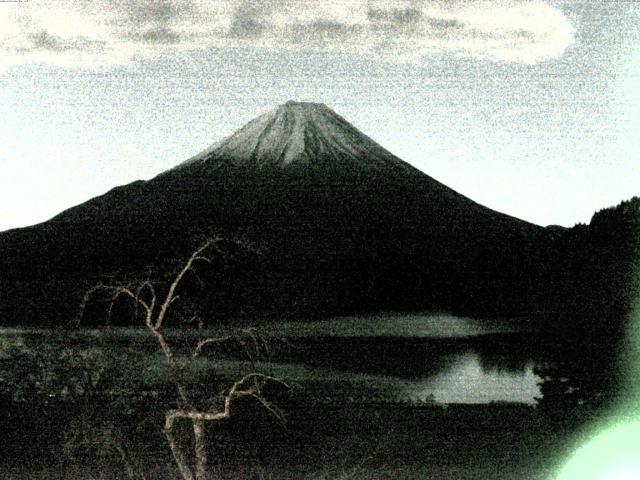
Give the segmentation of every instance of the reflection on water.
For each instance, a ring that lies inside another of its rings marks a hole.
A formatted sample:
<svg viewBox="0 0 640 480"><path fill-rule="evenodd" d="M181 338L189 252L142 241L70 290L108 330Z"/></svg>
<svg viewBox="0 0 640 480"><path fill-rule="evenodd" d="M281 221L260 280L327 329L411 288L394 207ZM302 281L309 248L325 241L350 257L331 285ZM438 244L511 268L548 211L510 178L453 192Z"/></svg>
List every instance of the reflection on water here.
<svg viewBox="0 0 640 480"><path fill-rule="evenodd" d="M541 380L533 371L535 362L522 348L520 337L503 334L478 337L368 337L364 336L300 338L302 348L291 348L289 343L273 346L269 360L261 362L260 367L281 378L309 389L316 386L320 395L341 398L360 398L366 400L455 403L515 402L533 404L540 393L537 383ZM33 330L25 332L0 330L0 360L7 360L0 365L0 378L22 377L24 372L34 372L36 365L45 365L62 377L71 377L78 362L91 364L90 370L102 371L119 388L139 392L170 382L169 372L161 368L153 340L131 329L114 329L108 331L88 330L71 333ZM231 352L219 352L218 356L204 356L193 364L193 381L206 383L212 375L227 375L232 379L257 367ZM124 380L133 378L140 380L135 386ZM36 370L42 374L42 366Z"/></svg>
<svg viewBox="0 0 640 480"><path fill-rule="evenodd" d="M474 403L513 402L535 404L535 398L541 396L538 384L541 378L533 373L534 362L530 361L521 364L521 369L507 368L499 365L495 368L488 367L479 354L474 352L449 355L445 360L446 367L426 378L413 381L402 395L410 401L425 401L431 398L439 403Z"/></svg>

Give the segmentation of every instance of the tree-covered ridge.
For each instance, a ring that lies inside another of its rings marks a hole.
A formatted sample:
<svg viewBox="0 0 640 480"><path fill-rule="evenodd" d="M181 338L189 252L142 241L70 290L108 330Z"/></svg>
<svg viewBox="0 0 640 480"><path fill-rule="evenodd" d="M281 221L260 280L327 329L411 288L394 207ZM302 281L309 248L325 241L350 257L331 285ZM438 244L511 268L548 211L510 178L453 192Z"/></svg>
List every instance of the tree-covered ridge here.
<svg viewBox="0 0 640 480"><path fill-rule="evenodd" d="M538 373L545 379L541 388L545 404L555 405L560 399L576 404L588 403L605 405L614 399L624 380L624 366L620 361L626 342L632 304L640 293L640 198L634 197L613 207L602 209L594 214L589 225L580 224L568 230L559 238L552 260L548 265L550 282L548 288L548 314L543 322L549 331L555 331L561 354L559 361L540 367Z"/></svg>

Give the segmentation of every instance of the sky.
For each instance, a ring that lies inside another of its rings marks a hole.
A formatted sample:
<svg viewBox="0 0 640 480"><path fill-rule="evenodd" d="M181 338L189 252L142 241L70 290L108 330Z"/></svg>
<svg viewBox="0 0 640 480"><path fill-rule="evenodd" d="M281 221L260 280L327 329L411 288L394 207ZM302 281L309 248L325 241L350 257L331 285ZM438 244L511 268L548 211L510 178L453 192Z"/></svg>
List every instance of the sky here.
<svg viewBox="0 0 640 480"><path fill-rule="evenodd" d="M264 112L289 100L323 102L387 149L433 177L483 205L541 225L587 223L594 212L640 193L640 2L559 0L417 0L199 1L193 0L45 1L0 1L0 231L35 224L119 185L152 177L201 151Z"/></svg>

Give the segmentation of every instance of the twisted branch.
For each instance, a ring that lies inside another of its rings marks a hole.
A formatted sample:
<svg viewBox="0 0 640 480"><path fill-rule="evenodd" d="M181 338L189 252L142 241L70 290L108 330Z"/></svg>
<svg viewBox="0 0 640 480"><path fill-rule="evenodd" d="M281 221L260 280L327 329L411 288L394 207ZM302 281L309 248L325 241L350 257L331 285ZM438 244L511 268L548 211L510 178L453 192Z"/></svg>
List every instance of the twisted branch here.
<svg viewBox="0 0 640 480"><path fill-rule="evenodd" d="M219 421L223 419L230 418L232 413L232 405L235 400L242 397L251 397L255 399L269 411L275 415L277 419L282 420L282 414L271 405L262 395L262 389L267 382L277 383L287 388L290 388L285 382L275 377L263 374L255 373L250 373L234 383L225 397L223 410L218 412L177 409L169 410L165 416L165 431L171 431L176 420L181 419L187 419L203 421ZM254 380L253 384L247 388L241 388L250 380Z"/></svg>
<svg viewBox="0 0 640 480"><path fill-rule="evenodd" d="M201 245L189 258L175 276L169 286L164 300L160 303L153 282L143 281L134 288L128 285L96 285L86 292L82 301L77 322L81 320L86 306L92 295L101 290L111 293L109 312L110 318L115 301L123 294L135 301L136 313L139 306L145 311L144 320L146 328L155 338L172 373L172 379L177 391L181 408L170 410L165 414L164 432L175 461L184 480L201 480L206 477L207 459L204 422L215 422L231 417L233 401L243 397L251 397L282 422L283 414L263 396L262 389L268 382L277 383L289 388L287 384L272 376L256 373L246 375L232 385L225 397L222 411L216 412L198 410L188 395L182 376L182 370L169 344L161 331L169 308L179 297L176 292L187 272L192 271L196 262L212 263L211 258L204 254L210 248L214 248L217 253L223 254L218 245L221 238L214 238ZM174 421L186 418L192 422L195 444L195 464L192 470L186 456L179 446L173 433ZM206 346L223 343L237 337L226 335L200 339L190 355L192 359L198 357ZM248 329L243 331L258 354L263 348L268 354L269 348L265 341L256 335L254 330ZM241 346L246 344L240 338Z"/></svg>

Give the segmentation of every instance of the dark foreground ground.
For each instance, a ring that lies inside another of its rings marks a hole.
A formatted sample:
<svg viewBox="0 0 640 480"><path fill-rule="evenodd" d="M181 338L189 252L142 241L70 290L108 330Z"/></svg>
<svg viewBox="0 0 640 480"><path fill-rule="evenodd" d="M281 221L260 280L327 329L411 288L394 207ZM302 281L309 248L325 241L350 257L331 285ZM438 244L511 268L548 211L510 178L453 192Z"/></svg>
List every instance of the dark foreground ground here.
<svg viewBox="0 0 640 480"><path fill-rule="evenodd" d="M573 433L591 417L585 411L557 412L523 406L501 405L436 407L389 404L306 404L294 400L288 402L286 423L282 425L250 404L240 405L231 421L208 427L211 478L230 479L480 479L531 480L552 478ZM161 430L163 410L158 399L139 400L136 404L79 404L54 402L46 405L3 405L0 478L31 479L174 479L179 478ZM180 440L187 449L192 444L187 424Z"/></svg>
<svg viewBox="0 0 640 480"><path fill-rule="evenodd" d="M572 387L564 373L548 377L545 400L537 407L507 404L473 406L400 403L394 393L397 381L373 386L372 377L313 370L314 363L359 371L356 363L339 360L342 349L371 368L378 356L385 367L399 365L391 372L383 370L373 372L411 375L406 369L426 347L403 340L396 349L386 338L383 343L370 340L344 345L338 341L305 342L304 357L312 366L300 364L255 363L211 356L200 358L181 373L183 382L202 408L220 404L220 395L242 374L260 370L288 381L290 389L274 387L264 394L284 411L285 421L281 423L253 400L235 404L232 419L207 426L211 479L284 480L376 479L551 480L583 426L591 424L598 415L596 407L579 406L575 398L561 400ZM175 379L145 331L5 331L0 337L0 479L180 479L162 430L165 411L176 406ZM177 437L185 452L193 452L191 426L186 422L178 426ZM178 353L193 343L192 337L176 336L170 338ZM511 368L507 362L492 360L488 368ZM503 356L513 357L510 349Z"/></svg>

